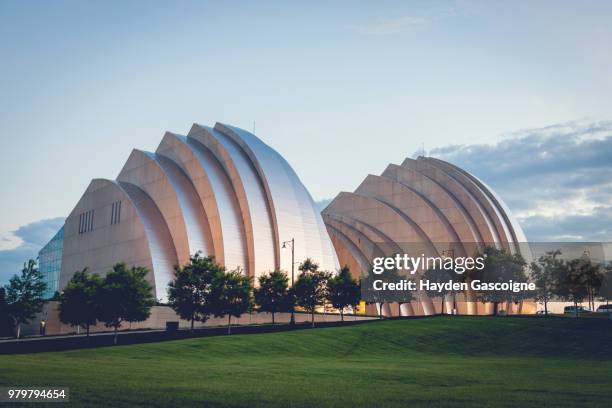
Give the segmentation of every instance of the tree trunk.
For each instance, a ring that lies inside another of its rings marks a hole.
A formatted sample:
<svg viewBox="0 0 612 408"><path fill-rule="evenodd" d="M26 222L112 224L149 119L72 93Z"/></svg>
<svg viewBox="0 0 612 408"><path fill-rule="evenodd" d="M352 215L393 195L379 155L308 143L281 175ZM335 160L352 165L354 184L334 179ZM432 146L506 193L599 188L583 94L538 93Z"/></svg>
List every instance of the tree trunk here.
<svg viewBox="0 0 612 408"><path fill-rule="evenodd" d="M21 323L18 323L17 325L17 329L16 338L19 339L20 339L21 333Z"/></svg>
<svg viewBox="0 0 612 408"><path fill-rule="evenodd" d="M574 307L575 305L574 314L575 318L578 318L578 308L577 310L578 305L577 300L574 300Z"/></svg>
<svg viewBox="0 0 612 408"><path fill-rule="evenodd" d="M272 323L274 326L275 322L275 312L272 312Z"/></svg>
<svg viewBox="0 0 612 408"><path fill-rule="evenodd" d="M444 294L442 297L441 316L442 315L444 315L445 304L446 302L446 296L448 295Z"/></svg>
<svg viewBox="0 0 612 408"><path fill-rule="evenodd" d="M90 332L90 325L88 322L86 325L86 334L87 338L89 338Z"/></svg>
<svg viewBox="0 0 612 408"><path fill-rule="evenodd" d="M548 315L548 311L547 304L548 302L546 297L544 300L545 315L547 316Z"/></svg>
<svg viewBox="0 0 612 408"><path fill-rule="evenodd" d="M194 330L194 318L192 317L190 324L190 331L193 332Z"/></svg>
<svg viewBox="0 0 612 408"><path fill-rule="evenodd" d="M498 312L498 302L493 302L493 307L494 305L493 311L493 315L496 316L497 316Z"/></svg>
<svg viewBox="0 0 612 408"><path fill-rule="evenodd" d="M116 324L114 327L114 345L117 345L117 338L118 334L117 333L118 327Z"/></svg>
<svg viewBox="0 0 612 408"><path fill-rule="evenodd" d="M231 335L231 314L229 314L228 317L228 329L227 334L230 335Z"/></svg>
<svg viewBox="0 0 612 408"><path fill-rule="evenodd" d="M341 322L344 322L343 313L343 309L341 309L340 312L341 318Z"/></svg>
<svg viewBox="0 0 612 408"><path fill-rule="evenodd" d="M587 300L588 308L591 308L591 302L590 289L587 285Z"/></svg>
<svg viewBox="0 0 612 408"><path fill-rule="evenodd" d="M312 328L316 327L315 326L314 312L314 308L313 307L311 314L311 320Z"/></svg>

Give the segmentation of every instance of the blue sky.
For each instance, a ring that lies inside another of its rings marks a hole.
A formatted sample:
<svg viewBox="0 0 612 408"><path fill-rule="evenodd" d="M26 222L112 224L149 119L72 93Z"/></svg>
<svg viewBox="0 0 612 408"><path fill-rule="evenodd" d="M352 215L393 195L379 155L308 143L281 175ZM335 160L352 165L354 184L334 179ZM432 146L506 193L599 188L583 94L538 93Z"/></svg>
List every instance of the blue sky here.
<svg viewBox="0 0 612 408"><path fill-rule="evenodd" d="M578 217L609 218L609 165L605 159L594 168L588 155L568 173L569 151L602 148L592 140L601 140L605 147L612 137L612 2L478 2L474 1L424 2L93 2L36 2L3 0L0 6L0 144L4 156L0 164L0 280L19 258L31 255L69 212L93 177L114 178L133 147L154 151L165 130L187 133L192 123L226 122L252 130L286 157L317 200L333 197L341 190L353 190L368 173L381 173L389 162L398 163L422 148L464 166L498 190L525 226L530 239L612 239L609 230ZM549 190L581 195L568 206L560 205L557 195L542 195L544 180L529 173L530 160L517 160L511 153L522 148L537 161L561 139L566 141L547 162ZM493 157L517 164L502 178L495 166L467 153L484 149ZM531 175L531 188L520 194L516 174Z"/></svg>

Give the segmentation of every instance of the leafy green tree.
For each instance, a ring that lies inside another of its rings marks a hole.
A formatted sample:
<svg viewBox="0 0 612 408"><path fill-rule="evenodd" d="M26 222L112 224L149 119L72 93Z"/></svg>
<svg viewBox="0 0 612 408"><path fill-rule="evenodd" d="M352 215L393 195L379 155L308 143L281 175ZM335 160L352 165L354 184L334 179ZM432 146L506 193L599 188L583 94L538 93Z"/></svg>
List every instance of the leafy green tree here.
<svg viewBox="0 0 612 408"><path fill-rule="evenodd" d="M6 292L4 287L0 287L0 336L8 336L13 333L14 323L12 318L9 313L8 309L8 305L6 303L6 295L5 297Z"/></svg>
<svg viewBox="0 0 612 408"><path fill-rule="evenodd" d="M354 308L359 304L360 298L360 284L352 277L348 265L340 269L337 275L328 279L327 284L327 290L329 301L332 305L332 306L340 311L341 319L344 322L344 309L350 306Z"/></svg>
<svg viewBox="0 0 612 408"><path fill-rule="evenodd" d="M587 297L589 301L591 310L594 311L595 309L595 299L601 288L605 280L605 275L600 264L592 262L590 259L587 259L587 264L583 270L583 281L587 289Z"/></svg>
<svg viewBox="0 0 612 408"><path fill-rule="evenodd" d="M327 282L330 277L328 272L318 270L318 265L308 258L299 267L301 273L292 288L292 292L298 305L311 314L311 318L312 328L315 324L314 319L314 314L318 306L323 306L327 298Z"/></svg>
<svg viewBox="0 0 612 408"><path fill-rule="evenodd" d="M233 271L218 273L213 280L210 300L205 308L217 317L228 316L228 335L231 335L231 320L232 316L239 318L243 314L250 311L253 305L252 298L252 285L251 278L242 274L239 268Z"/></svg>
<svg viewBox="0 0 612 408"><path fill-rule="evenodd" d="M484 267L482 270L474 269L465 272L469 280L477 279L484 283L503 283L511 280L518 283L527 282L527 277L525 271L526 263L522 256L517 252L512 254L503 249L499 249L492 247L486 247L483 254L484 260ZM476 294L477 298L483 302L492 302L494 306L494 315L498 314L499 303L504 302L515 302L522 301L528 294L519 292L505 291L498 290L494 291L484 290Z"/></svg>
<svg viewBox="0 0 612 408"><path fill-rule="evenodd" d="M175 268L175 278L168 286L168 294L169 304L178 315L182 318L190 321L190 328L193 332L195 321L205 322L210 315L205 306L209 300L209 296L211 291L214 277L223 272L223 267L217 264L212 256L202 257L200 253L197 253L190 258L190 262L182 268Z"/></svg>
<svg viewBox="0 0 612 408"><path fill-rule="evenodd" d="M453 270L441 269L429 269L422 275L421 279L430 281L432 283L439 283L444 284L448 282L459 283L463 281L463 275L457 273ZM442 303L441 314L445 314L445 308L446 300L449 294L452 294L453 306L455 310L457 309L456 302L456 291L452 290L447 290L444 286L439 290L432 290L426 291L430 297L435 297L442 296Z"/></svg>
<svg viewBox="0 0 612 408"><path fill-rule="evenodd" d="M573 302L575 307L586 298L591 308L594 308L594 299L605 278L601 271L600 266L594 263L586 257L570 260L567 264L567 273L564 282L566 286L566 292Z"/></svg>
<svg viewBox="0 0 612 408"><path fill-rule="evenodd" d="M314 272L318 271L319 265L310 258L306 258L298 267L301 273Z"/></svg>
<svg viewBox="0 0 612 408"><path fill-rule="evenodd" d="M272 323L275 324L275 313L289 310L291 307L290 294L288 288L288 275L284 272L279 270L275 270L266 275L263 275L258 278L259 287L254 289L254 297L255 303L259 306L259 310L263 312L269 312L272 316Z"/></svg>
<svg viewBox="0 0 612 408"><path fill-rule="evenodd" d="M560 250L549 251L530 264L531 279L536 286L535 300L544 304L545 315L548 315L548 304L554 295L559 277L564 271L564 261L558 257L562 254Z"/></svg>
<svg viewBox="0 0 612 408"><path fill-rule="evenodd" d="M587 296L587 291L583 281L583 273L582 269L584 265L581 259L574 259L567 262L565 272L564 274L560 276L559 292L566 295L574 304L575 308L575 316L578 317L577 307Z"/></svg>
<svg viewBox="0 0 612 408"><path fill-rule="evenodd" d="M36 260L31 259L25 263L20 276L15 275L9 280L9 284L5 286L6 292L6 300L8 312L14 321L17 327L17 332L16 337L20 339L21 333L21 325L26 323L33 319L37 314L41 312L44 304L43 295L46 288L46 284L43 280L43 275L38 269Z"/></svg>
<svg viewBox="0 0 612 408"><path fill-rule="evenodd" d="M404 303L409 303L413 298L412 291L400 291L376 290L374 287L375 282L379 280L387 283L398 282L403 279L412 280L412 278L407 276L400 276L397 269L392 269L386 270L381 274L374 274L372 267L367 274L363 275L360 283L366 302L377 305L379 319L383 319L383 308L385 303L397 302L400 306Z"/></svg>
<svg viewBox="0 0 612 408"><path fill-rule="evenodd" d="M96 323L99 310L98 306L96 302L96 298L102 284L102 280L98 274L88 274L86 268L81 271L77 271L70 280L65 288L59 298L59 316L61 321L70 325L83 327L86 331L88 338L90 333L90 326Z"/></svg>
<svg viewBox="0 0 612 408"><path fill-rule="evenodd" d="M99 313L98 320L104 322L106 326L114 328L114 344L117 344L117 331L123 321L134 322L146 320L150 315L152 306L156 303L152 292L152 288L145 278L148 273L147 269L143 267L129 267L124 263L116 263L104 279L96 297L96 301L99 306Z"/></svg>
<svg viewBox="0 0 612 408"><path fill-rule="evenodd" d="M605 301L607 305L612 297L612 265L609 264L605 266L603 273L604 278L601 286L599 292L599 296L600 300Z"/></svg>

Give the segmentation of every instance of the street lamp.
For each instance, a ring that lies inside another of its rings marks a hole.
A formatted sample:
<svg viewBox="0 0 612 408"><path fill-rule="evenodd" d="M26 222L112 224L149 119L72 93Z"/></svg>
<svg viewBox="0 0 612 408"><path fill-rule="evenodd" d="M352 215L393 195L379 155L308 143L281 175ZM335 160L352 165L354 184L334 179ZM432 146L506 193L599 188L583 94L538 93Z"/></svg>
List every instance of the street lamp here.
<svg viewBox="0 0 612 408"><path fill-rule="evenodd" d="M293 237L291 240L285 241L282 242L282 249L285 250L288 244L289 246L290 244L291 252L291 285L293 289L294 281L294 277L295 255L295 240ZM294 305L292 305L291 310L291 315L290 324L293 325L295 324Z"/></svg>

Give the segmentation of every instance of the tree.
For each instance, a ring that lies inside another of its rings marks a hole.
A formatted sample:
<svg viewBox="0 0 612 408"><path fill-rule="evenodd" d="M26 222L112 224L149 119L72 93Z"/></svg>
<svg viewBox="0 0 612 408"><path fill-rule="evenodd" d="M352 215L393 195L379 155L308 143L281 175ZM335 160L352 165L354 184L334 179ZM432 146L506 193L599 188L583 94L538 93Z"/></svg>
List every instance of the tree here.
<svg viewBox="0 0 612 408"><path fill-rule="evenodd" d="M303 263L299 269L303 271L299 276L292 289L297 305L301 307L311 314L311 318L312 328L315 325L314 318L316 307L324 305L327 298L327 281L330 277L329 272L318 271L318 265L314 264L316 268L307 269L307 268L302 269Z"/></svg>
<svg viewBox="0 0 612 408"><path fill-rule="evenodd" d="M371 267L369 272L362 277L360 284L366 302L376 304L379 318L383 319L383 307L385 303L397 302L400 306L404 303L410 303L413 299L412 291L406 290L401 291L381 290L375 290L375 283L378 281L389 283L396 283L402 280L412 281L411 276L401 276L395 268L386 270L381 274L375 274Z"/></svg>
<svg viewBox="0 0 612 408"><path fill-rule="evenodd" d="M288 310L291 306L290 295L288 289L288 278L285 272L279 270L275 270L266 275L263 275L258 278L259 287L254 289L254 295L255 303L259 306L259 310L263 312L269 312L272 316L272 323L275 324L275 313Z"/></svg>
<svg viewBox="0 0 612 408"><path fill-rule="evenodd" d="M348 265L340 269L337 275L328 279L327 284L327 291L329 300L333 307L340 311L341 319L343 322L344 309L350 306L354 308L359 304L360 298L360 284L352 277Z"/></svg>
<svg viewBox="0 0 612 408"><path fill-rule="evenodd" d="M8 305L6 303L6 296L5 298L6 292L4 287L0 287L0 337L12 335L14 327L14 323L12 318L9 313L8 309Z"/></svg>
<svg viewBox="0 0 612 408"><path fill-rule="evenodd" d="M447 282L460 283L465 275L456 273L454 270L440 269L428 269L423 275L421 279L430 281L432 283L446 284ZM440 290L430 290L426 291L430 297L442 296L442 303L441 314L444 314L447 295L452 293L453 308L457 310L456 299L456 295L455 290L447 290L443 285Z"/></svg>
<svg viewBox="0 0 612 408"><path fill-rule="evenodd" d="M148 273L147 269L143 267L129 267L124 263L117 263L104 279L96 297L96 301L99 306L99 320L105 323L106 327L114 327L114 344L117 344L117 331L123 321L134 322L146 320L150 315L152 306L156 303L152 292L152 288L145 278Z"/></svg>
<svg viewBox="0 0 612 408"><path fill-rule="evenodd" d="M38 269L36 260L30 259L24 266L20 276L15 275L9 280L9 284L5 286L6 292L6 300L8 312L17 327L17 332L16 337L20 339L21 333L21 325L28 322L41 312L44 304L43 295L46 288L46 284L43 280L43 275Z"/></svg>
<svg viewBox="0 0 612 408"><path fill-rule="evenodd" d="M573 259L568 262L564 275L561 279L563 279L560 286L574 304L575 308L575 316L578 317L577 307L579 302L580 304L588 294L585 286L583 283L582 271L583 265L583 261L580 259Z"/></svg>
<svg viewBox="0 0 612 408"><path fill-rule="evenodd" d="M558 257L562 254L559 249L554 251L549 251L530 264L531 279L536 286L535 300L544 304L545 315L548 315L548 303L554 295L558 279L564 268L564 261Z"/></svg>
<svg viewBox="0 0 612 408"><path fill-rule="evenodd" d="M306 258L298 267L299 270L303 273L314 272L318 271L319 265L310 258Z"/></svg>
<svg viewBox="0 0 612 408"><path fill-rule="evenodd" d="M586 264L583 269L583 276L582 280L586 286L587 292L587 298L588 298L591 310L594 311L595 307L595 298L605 280L605 276L603 272L600 264L594 263L589 259L585 259Z"/></svg>
<svg viewBox="0 0 612 408"><path fill-rule="evenodd" d="M483 254L484 260L484 267L481 271L475 268L466 272L466 278L470 280L476 279L488 284L503 283L510 281L521 283L528 281L525 271L526 262L518 252L512 254L502 249L498 249L494 247L486 247ZM528 294L519 292L496 290L484 290L477 293L477 298L483 302L492 302L494 306L494 314L497 315L499 303L504 301L508 303L512 301L517 302L522 301Z"/></svg>
<svg viewBox="0 0 612 408"><path fill-rule="evenodd" d="M86 268L81 271L77 271L70 280L59 298L59 316L61 321L70 325L83 327L86 331L88 338L90 333L90 326L96 323L99 310L98 306L96 302L96 298L102 284L102 280L98 274L88 274Z"/></svg>
<svg viewBox="0 0 612 408"><path fill-rule="evenodd" d="M568 296L573 302L576 309L578 304L582 302L586 297L590 307L594 307L594 297L604 281L604 277L600 270L600 266L596 264L586 257L570 260L567 264L567 269L564 280L560 280L560 287L559 291Z"/></svg>
<svg viewBox="0 0 612 408"><path fill-rule="evenodd" d="M209 300L209 296L211 291L214 277L223 272L223 267L217 264L212 256L204 257L203 258L199 252L190 258L190 262L182 268L175 267L175 279L168 286L168 295L169 303L173 310L182 318L190 321L190 330L193 331L195 321L205 322L210 315L205 306Z"/></svg>
<svg viewBox="0 0 612 408"><path fill-rule="evenodd" d="M601 286L599 292L599 296L601 300L606 302L606 305L609 304L609 300L612 299L612 266L610 264L606 265L603 272L604 278Z"/></svg>
<svg viewBox="0 0 612 408"><path fill-rule="evenodd" d="M206 308L217 317L228 316L228 330L227 334L231 335L231 317L234 316L238 318L244 313L249 312L252 308L252 287L251 278L242 274L239 268L232 271L219 273L214 277L210 297L210 302L208 302Z"/></svg>

